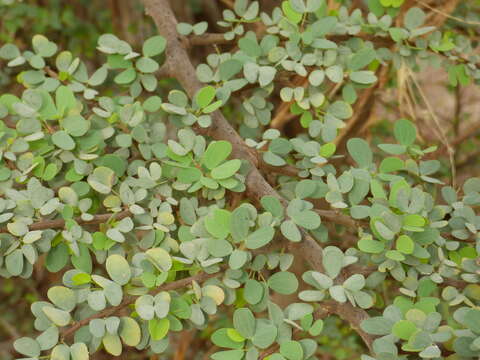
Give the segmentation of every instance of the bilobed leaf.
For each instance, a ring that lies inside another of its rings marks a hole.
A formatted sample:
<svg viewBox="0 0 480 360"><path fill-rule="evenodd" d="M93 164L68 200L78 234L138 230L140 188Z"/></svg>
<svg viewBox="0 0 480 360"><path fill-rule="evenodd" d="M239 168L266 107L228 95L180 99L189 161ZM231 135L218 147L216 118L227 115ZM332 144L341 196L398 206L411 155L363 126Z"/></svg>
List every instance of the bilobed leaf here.
<svg viewBox="0 0 480 360"><path fill-rule="evenodd" d="M210 234L219 239L224 239L230 234L231 218L231 214L228 210L220 209L215 209L212 214L208 215L205 219L204 223L207 230Z"/></svg>
<svg viewBox="0 0 480 360"><path fill-rule="evenodd" d="M62 286L55 286L48 289L47 295L50 301L56 306L63 310L67 311L71 311L75 308L76 304L76 297L74 291L66 287Z"/></svg>
<svg viewBox="0 0 480 360"><path fill-rule="evenodd" d="M232 145L227 141L222 140L220 141L215 141L210 143L202 157L202 162L208 169L212 170L220 164L226 159L227 159L230 154L232 150Z"/></svg>
<svg viewBox="0 0 480 360"><path fill-rule="evenodd" d="M162 53L165 49L167 44L166 40L163 36L157 35L152 37L151 37L146 40L143 45L143 55L146 56L150 57L158 55Z"/></svg>
<svg viewBox="0 0 480 360"><path fill-rule="evenodd" d="M214 179L219 180L226 179L232 176L240 169L241 165L241 161L238 159L235 159L227 161L226 162L216 167L212 170L211 174Z"/></svg>
<svg viewBox="0 0 480 360"><path fill-rule="evenodd" d="M195 96L195 100L197 104L200 108L204 108L208 106L212 101L215 97L216 91L214 87L210 86L206 86L201 89L197 92Z"/></svg>
<svg viewBox="0 0 480 360"><path fill-rule="evenodd" d="M417 329L416 325L411 321L407 320L402 320L396 323L395 323L392 329L392 333L396 336L404 340L408 340L410 337Z"/></svg>
<svg viewBox="0 0 480 360"><path fill-rule="evenodd" d="M103 337L102 342L106 351L110 354L116 356L120 356L122 352L122 346L119 335L113 334L108 333Z"/></svg>
<svg viewBox="0 0 480 360"><path fill-rule="evenodd" d="M284 271L282 272L278 272L269 277L268 282L268 286L273 290L280 294L287 295L294 293L298 287L298 281L296 277L293 273Z"/></svg>
<svg viewBox="0 0 480 360"><path fill-rule="evenodd" d="M394 322L391 320L380 316L375 317L371 317L362 321L360 325L363 330L368 333L374 335L387 335L391 333Z"/></svg>
<svg viewBox="0 0 480 360"><path fill-rule="evenodd" d="M89 176L87 180L89 185L95 190L100 193L105 194L109 194L111 191L111 189L115 182L116 181L115 174L110 168L104 166L100 166L95 168L93 172Z"/></svg>
<svg viewBox="0 0 480 360"><path fill-rule="evenodd" d="M246 238L245 243L248 249L257 249L262 247L269 243L273 238L275 231L271 226L265 226L260 228L252 233Z"/></svg>
<svg viewBox="0 0 480 360"><path fill-rule="evenodd" d="M414 243L412 239L407 235L401 235L396 241L396 249L405 254L410 254L413 252L415 244Z"/></svg>
<svg viewBox="0 0 480 360"><path fill-rule="evenodd" d="M61 130L56 132L52 135L52 142L58 147L64 150L73 150L75 147L75 143L71 136L66 132Z"/></svg>
<svg viewBox="0 0 480 360"><path fill-rule="evenodd" d="M423 11L423 10L417 7L413 7L409 9L405 15L404 22L406 28L410 30L412 30L419 27L423 25L425 21L426 15Z"/></svg>
<svg viewBox="0 0 480 360"><path fill-rule="evenodd" d="M361 84L372 84L376 82L377 78L375 74L371 71L355 71L350 74L350 79L355 82Z"/></svg>
<svg viewBox="0 0 480 360"><path fill-rule="evenodd" d="M285 341L281 343L280 348L280 353L288 360L302 360L303 358L304 352L302 347L300 343L299 342L292 340L288 340L290 341Z"/></svg>
<svg viewBox="0 0 480 360"><path fill-rule="evenodd" d="M113 254L108 257L106 261L106 269L111 279L115 281L118 284L122 286L128 283L131 277L131 270L129 265L126 259L122 256L117 254Z"/></svg>
<svg viewBox="0 0 480 360"><path fill-rule="evenodd" d="M255 333L255 318L252 312L247 308L241 308L234 311L233 317L233 323L235 328L239 333L241 335L245 338L252 338Z"/></svg>
<svg viewBox="0 0 480 360"><path fill-rule="evenodd" d="M25 337L23 337L16 340L15 341L13 345L16 351L23 355L25 355L31 357L38 357L40 354L40 347L39 343L35 340L31 338Z"/></svg>
<svg viewBox="0 0 480 360"><path fill-rule="evenodd" d="M140 327L136 321L130 317L121 317L121 329L119 334L124 343L129 346L137 346L141 339L141 331Z"/></svg>
<svg viewBox="0 0 480 360"><path fill-rule="evenodd" d="M150 335L152 339L157 341L162 339L166 336L168 332L170 327L170 323L169 319L165 318L161 319L154 318L154 319L148 321L148 328Z"/></svg>
<svg viewBox="0 0 480 360"><path fill-rule="evenodd" d="M397 141L402 145L408 146L413 144L416 138L416 128L410 120L402 119L395 122L394 129L394 134Z"/></svg>
<svg viewBox="0 0 480 360"><path fill-rule="evenodd" d="M74 343L70 348L70 352L72 360L88 360L89 358L89 352L87 347L85 343L77 342L79 343Z"/></svg>
<svg viewBox="0 0 480 360"><path fill-rule="evenodd" d="M365 140L358 138L354 138L347 141L347 148L350 155L354 160L360 167L369 167L373 160L373 155L369 145Z"/></svg>
<svg viewBox="0 0 480 360"><path fill-rule="evenodd" d="M254 305L259 303L263 297L264 291L264 287L258 281L251 279L249 279L245 284L244 293L244 297L246 301L250 304Z"/></svg>
<svg viewBox="0 0 480 360"><path fill-rule="evenodd" d="M342 268L344 256L343 252L339 248L332 246L328 246L323 251L323 265L328 276L332 279L336 278L340 272Z"/></svg>
<svg viewBox="0 0 480 360"><path fill-rule="evenodd" d="M159 248L153 248L146 251L146 254L148 258L159 270L164 271L169 271L172 266L172 261L171 257L167 251L162 248L157 247Z"/></svg>
<svg viewBox="0 0 480 360"><path fill-rule="evenodd" d="M64 326L68 325L71 319L70 313L66 311L62 310L49 306L45 306L42 310L49 319L56 325L61 327Z"/></svg>

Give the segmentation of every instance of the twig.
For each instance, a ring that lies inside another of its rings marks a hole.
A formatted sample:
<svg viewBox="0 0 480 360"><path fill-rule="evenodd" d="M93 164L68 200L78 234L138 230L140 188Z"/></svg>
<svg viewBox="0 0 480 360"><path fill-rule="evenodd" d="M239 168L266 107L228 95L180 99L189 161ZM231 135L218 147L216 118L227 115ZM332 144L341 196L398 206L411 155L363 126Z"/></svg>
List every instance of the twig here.
<svg viewBox="0 0 480 360"><path fill-rule="evenodd" d="M224 34L220 33L204 33L206 34L189 36L188 38L188 42L190 46L198 46L215 45L222 44L231 43L231 40L229 40L225 39Z"/></svg>
<svg viewBox="0 0 480 360"><path fill-rule="evenodd" d="M120 220L127 217L131 215L130 211L126 210L118 213L111 213L105 214L95 215L93 219L88 221L84 220L79 217L73 219L80 225L91 225L104 223L108 221L112 217L117 220ZM57 219L53 220L45 220L29 225L29 231L38 230L53 229L64 228L65 224L65 220L61 219ZM0 233L9 233L8 229L5 227L0 229Z"/></svg>
<svg viewBox="0 0 480 360"><path fill-rule="evenodd" d="M77 330L83 326L87 325L91 320L110 316L114 314L133 303L137 297L133 296L127 296L120 304L116 306L110 307L98 313L77 322L68 328L63 330L61 333L61 338L65 339L74 334ZM167 291L179 289L189 285L194 281L200 283L205 281L211 278L218 276L220 273L209 274L205 273L202 273L186 278L162 285L151 292L152 296L156 294L163 291Z"/></svg>

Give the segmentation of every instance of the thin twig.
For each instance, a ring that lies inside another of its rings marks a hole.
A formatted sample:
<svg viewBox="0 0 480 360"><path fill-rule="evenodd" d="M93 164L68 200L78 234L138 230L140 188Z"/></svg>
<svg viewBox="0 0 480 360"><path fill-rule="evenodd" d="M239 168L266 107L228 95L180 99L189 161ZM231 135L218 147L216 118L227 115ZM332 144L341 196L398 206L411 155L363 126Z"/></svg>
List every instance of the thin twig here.
<svg viewBox="0 0 480 360"><path fill-rule="evenodd" d="M97 224L106 223L109 219L113 218L116 220L120 220L127 217L131 215L130 211L126 210L121 212L95 215L92 220L84 220L79 217L73 219L80 225L93 225ZM38 230L53 229L59 229L64 228L65 224L65 220L61 219L57 219L53 220L43 220L28 226L30 231ZM9 233L8 228L4 227L5 228L0 228L0 233Z"/></svg>
<svg viewBox="0 0 480 360"><path fill-rule="evenodd" d="M61 338L65 339L72 335L80 328L88 324L91 320L101 318L107 317L119 312L122 309L135 302L138 297L132 296L128 296L117 306L110 307L102 311L75 323L61 332ZM163 291L169 291L179 289L189 285L194 281L200 283L219 275L220 273L209 274L205 273L202 273L186 278L162 285L149 293L154 295Z"/></svg>

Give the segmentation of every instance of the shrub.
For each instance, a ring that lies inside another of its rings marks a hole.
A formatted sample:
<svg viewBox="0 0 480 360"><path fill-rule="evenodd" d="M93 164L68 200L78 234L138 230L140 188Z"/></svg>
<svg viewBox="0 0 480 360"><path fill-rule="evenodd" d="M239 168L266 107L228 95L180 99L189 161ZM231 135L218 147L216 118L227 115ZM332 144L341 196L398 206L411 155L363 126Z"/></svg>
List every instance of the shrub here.
<svg viewBox="0 0 480 360"><path fill-rule="evenodd" d="M101 349L114 356L137 353L133 348L170 357L177 348L168 342L179 332L197 329L216 347L210 354L213 360L317 359L333 337L352 342L343 350L361 360L423 358L475 359L480 355L479 218L480 179L472 177L456 184L454 147L416 77L430 63L445 68L451 88L479 82L480 74L474 41L456 26L445 25L446 15L421 2L368 0L368 12L344 6L331 9L324 0L284 0L268 14L259 10L259 1L235 0L233 8L224 10L218 26L226 30L220 34L207 32L208 22L178 23L167 0L142 0L148 15L152 16L159 32L136 47L110 33L99 36L97 49L104 63L94 68L43 35L34 35L28 49L7 42L0 49L0 57L23 88L0 95L0 274L5 278L29 279L37 265L61 276L31 307L35 332L15 340L14 350L28 359L84 360ZM365 134L375 92L402 85L396 75L429 111L429 130L438 134L437 145L418 139L415 118L400 118L383 131L373 131L373 140ZM216 49L195 66L187 49L214 44ZM180 86L161 80L175 77Z"/></svg>

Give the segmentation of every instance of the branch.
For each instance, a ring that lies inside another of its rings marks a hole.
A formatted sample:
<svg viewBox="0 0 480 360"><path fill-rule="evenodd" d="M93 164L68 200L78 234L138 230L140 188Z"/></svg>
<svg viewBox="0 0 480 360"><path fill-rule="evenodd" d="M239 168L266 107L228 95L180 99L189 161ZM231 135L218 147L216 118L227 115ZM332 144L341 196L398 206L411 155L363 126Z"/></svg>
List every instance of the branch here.
<svg viewBox="0 0 480 360"><path fill-rule="evenodd" d="M112 218L116 220L120 220L127 217L131 215L130 211L126 210L118 213L109 213L105 214L95 215L92 220L87 221L82 219L78 217L74 219L79 225L90 225L106 223L108 221ZM60 229L64 228L65 224L65 219L56 219L54 220L45 220L29 225L29 230L32 231L36 230L55 229ZM0 233L9 233L8 229L5 227L0 229Z"/></svg>
<svg viewBox="0 0 480 360"><path fill-rule="evenodd" d="M133 296L127 296L119 305L108 308L98 313L74 323L73 325L66 329L61 332L61 336L62 340L63 340L74 334L78 329L88 324L92 319L102 318L110 316L116 313L122 309L134 303L137 297ZM205 273L202 273L186 278L169 283L168 283L157 288L149 294L154 295L160 292L174 290L182 288L188 285L194 281L199 282L203 282L211 278L215 277L219 275L219 273L209 274Z"/></svg>
<svg viewBox="0 0 480 360"><path fill-rule="evenodd" d="M203 87L196 77L196 73L181 39L176 32L177 21L170 6L168 0L142 0L147 14L152 17L161 35L167 39L167 45L165 65L171 75L176 78L188 94L192 98L199 89ZM214 140L228 140L232 145L232 155L250 163L250 170L245 181L248 196L258 202L265 195L277 197L286 209L288 202L279 195L264 178L258 170L259 165L256 153L248 147L240 136L225 118L219 110L212 114L212 125L206 129L195 126L194 130L199 134L211 136ZM289 250L307 261L312 268L320 271L324 270L322 262L322 247L306 231L302 231L303 241L297 243L289 242ZM358 320L368 316L364 310L355 307L347 303L337 309L338 315L351 323L352 327L359 329ZM363 335L357 330L366 343L370 350L372 346L371 339Z"/></svg>
<svg viewBox="0 0 480 360"><path fill-rule="evenodd" d="M190 46L200 46L213 45L226 44L231 42L231 40L226 40L223 33L205 33L201 35L193 35L188 37L188 42Z"/></svg>

